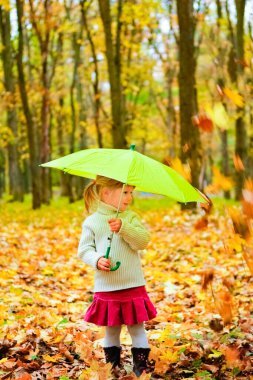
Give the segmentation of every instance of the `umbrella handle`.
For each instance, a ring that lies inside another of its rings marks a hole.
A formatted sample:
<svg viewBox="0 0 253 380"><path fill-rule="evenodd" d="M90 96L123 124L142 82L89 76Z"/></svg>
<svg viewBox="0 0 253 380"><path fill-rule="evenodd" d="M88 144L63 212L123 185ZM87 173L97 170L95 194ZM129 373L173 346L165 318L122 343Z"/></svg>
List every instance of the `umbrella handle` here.
<svg viewBox="0 0 253 380"><path fill-rule="evenodd" d="M121 262L117 261L115 266L110 268L110 271L116 271L119 267L121 264ZM111 247L109 246L108 245L106 253L104 257L107 259L109 258L109 255Z"/></svg>

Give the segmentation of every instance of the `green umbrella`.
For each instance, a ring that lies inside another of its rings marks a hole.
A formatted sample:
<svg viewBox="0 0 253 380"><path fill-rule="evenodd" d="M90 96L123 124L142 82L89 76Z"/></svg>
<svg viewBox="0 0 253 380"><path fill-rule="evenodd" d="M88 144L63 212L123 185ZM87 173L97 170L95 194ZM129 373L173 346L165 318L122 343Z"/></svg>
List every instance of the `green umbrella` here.
<svg viewBox="0 0 253 380"><path fill-rule="evenodd" d="M179 202L205 202L201 194L195 188L173 169L161 163L134 150L132 145L130 150L120 149L90 149L82 150L43 164L41 166L46 167L50 167L62 170L67 173L93 179L98 175L105 176L129 185L135 186L135 190L153 193L167 196Z"/></svg>
<svg viewBox="0 0 253 380"><path fill-rule="evenodd" d="M135 190L153 193L167 196L177 201L185 203L188 202L206 202L206 200L198 190L197 190L179 174L171 168L147 156L135 151L135 146L131 145L130 149L104 149L102 148L82 150L43 164L41 166L46 167L50 167L62 170L67 173L93 179L98 175L108 177L119 181L125 184L135 186ZM105 255L108 258L110 250L109 246ZM118 261L118 266L121 264Z"/></svg>

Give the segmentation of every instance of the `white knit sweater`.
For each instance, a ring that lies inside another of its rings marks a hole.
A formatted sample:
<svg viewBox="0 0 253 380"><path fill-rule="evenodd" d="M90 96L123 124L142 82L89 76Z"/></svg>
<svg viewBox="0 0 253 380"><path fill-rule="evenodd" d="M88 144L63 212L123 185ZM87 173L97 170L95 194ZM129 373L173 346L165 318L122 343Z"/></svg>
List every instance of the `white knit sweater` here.
<svg viewBox="0 0 253 380"><path fill-rule="evenodd" d="M142 271L140 258L138 250L142 250L147 246L150 237L148 232L141 222L137 214L132 211L126 211L120 212L118 217L121 219L122 223L121 229L118 233L114 233L109 257L114 267L116 261L120 261L121 264L118 270L108 272L97 269L97 262L99 258L104 256L106 252L109 243L108 238L111 233L108 222L108 220L116 216L116 208L99 201L98 210L88 217L84 222L82 228L82 233L78 249L78 256L87 264L91 266L95 269L95 276L94 291L112 291L141 286L145 284L144 276Z"/></svg>

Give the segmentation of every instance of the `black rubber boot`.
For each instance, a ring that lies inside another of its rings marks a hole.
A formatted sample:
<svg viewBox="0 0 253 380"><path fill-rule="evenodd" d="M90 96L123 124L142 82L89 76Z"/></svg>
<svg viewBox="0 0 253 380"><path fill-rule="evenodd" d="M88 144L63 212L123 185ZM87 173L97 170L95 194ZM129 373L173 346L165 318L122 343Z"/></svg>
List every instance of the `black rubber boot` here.
<svg viewBox="0 0 253 380"><path fill-rule="evenodd" d="M137 377L140 377L143 372L150 372L151 368L148 363L148 357L150 352L150 348L136 348L134 347L130 350L132 351L133 359L133 371Z"/></svg>
<svg viewBox="0 0 253 380"><path fill-rule="evenodd" d="M116 366L120 367L120 359L121 347L113 346L109 347L104 347L104 351L105 355L106 363L112 363L112 368L115 368Z"/></svg>

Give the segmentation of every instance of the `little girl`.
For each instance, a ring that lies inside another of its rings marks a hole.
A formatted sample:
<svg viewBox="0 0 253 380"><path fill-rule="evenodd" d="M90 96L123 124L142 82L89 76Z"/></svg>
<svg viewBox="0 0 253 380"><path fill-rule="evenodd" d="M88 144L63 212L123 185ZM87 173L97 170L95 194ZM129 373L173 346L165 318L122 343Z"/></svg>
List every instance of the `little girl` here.
<svg viewBox="0 0 253 380"><path fill-rule="evenodd" d="M145 283L138 251L143 249L147 246L149 239L149 234L135 213L127 210L132 200L132 193L135 187L126 185L123 189L123 183L103 176L97 176L96 181L91 182L86 188L84 192L85 207L88 212L95 211L87 217L83 224L82 233L78 249L78 256L95 270L94 299L84 316L84 320L105 327L104 349L106 361L112 363L113 368L120 366L120 335L122 324L126 325L132 340L133 369L135 374L139 377L143 371L148 370L148 358L150 350L143 322L156 317L156 310L149 298L145 289ZM104 257L109 244L108 238L113 232L113 236L110 254L110 260ZM110 271L116 260L122 263L116 271Z"/></svg>

